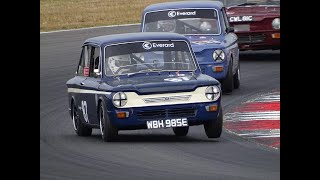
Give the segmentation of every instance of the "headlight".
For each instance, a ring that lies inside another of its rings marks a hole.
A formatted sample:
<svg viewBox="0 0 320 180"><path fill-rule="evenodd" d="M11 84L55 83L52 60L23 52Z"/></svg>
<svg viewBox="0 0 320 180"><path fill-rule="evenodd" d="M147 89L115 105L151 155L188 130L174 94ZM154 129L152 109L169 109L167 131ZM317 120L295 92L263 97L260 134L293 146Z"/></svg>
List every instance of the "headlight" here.
<svg viewBox="0 0 320 180"><path fill-rule="evenodd" d="M218 49L219 50L215 50L213 54L213 59L218 62L220 62L224 60L225 58L225 54L222 50Z"/></svg>
<svg viewBox="0 0 320 180"><path fill-rule="evenodd" d="M280 29L280 18L276 18L272 21L272 25L273 29L277 29L276 30Z"/></svg>
<svg viewBox="0 0 320 180"><path fill-rule="evenodd" d="M127 97L125 93L121 92L117 92L117 93L113 95L113 97L112 101L115 107L123 107L127 102Z"/></svg>
<svg viewBox="0 0 320 180"><path fill-rule="evenodd" d="M217 86L210 86L206 88L205 94L206 98L210 100L215 101L220 97L220 88Z"/></svg>

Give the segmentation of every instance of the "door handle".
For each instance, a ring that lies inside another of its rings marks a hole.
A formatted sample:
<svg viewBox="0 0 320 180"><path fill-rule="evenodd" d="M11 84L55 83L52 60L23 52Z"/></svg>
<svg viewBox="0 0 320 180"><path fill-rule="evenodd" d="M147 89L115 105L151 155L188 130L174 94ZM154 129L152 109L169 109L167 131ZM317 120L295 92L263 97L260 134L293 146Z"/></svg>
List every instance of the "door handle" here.
<svg viewBox="0 0 320 180"><path fill-rule="evenodd" d="M84 85L86 83L80 82L80 85Z"/></svg>

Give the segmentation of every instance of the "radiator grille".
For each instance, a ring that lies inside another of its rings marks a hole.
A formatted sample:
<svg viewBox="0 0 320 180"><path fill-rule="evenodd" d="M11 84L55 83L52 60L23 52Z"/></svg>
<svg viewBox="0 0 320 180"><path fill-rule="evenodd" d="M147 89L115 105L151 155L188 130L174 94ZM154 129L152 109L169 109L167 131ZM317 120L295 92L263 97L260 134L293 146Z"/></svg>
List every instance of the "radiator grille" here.
<svg viewBox="0 0 320 180"><path fill-rule="evenodd" d="M173 96L165 97L149 98L145 98L142 100L146 103L157 103L170 102L174 101L172 102L179 101L188 101L190 99L191 95L185 95L183 96Z"/></svg>
<svg viewBox="0 0 320 180"><path fill-rule="evenodd" d="M244 43L256 43L263 42L265 39L266 38L264 34L257 34L253 35L238 35L238 40L239 44Z"/></svg>
<svg viewBox="0 0 320 180"><path fill-rule="evenodd" d="M138 119L151 119L171 117L192 117L196 116L196 112L195 108L191 107L187 108L180 108L168 109L154 110L142 111L138 111L137 114Z"/></svg>

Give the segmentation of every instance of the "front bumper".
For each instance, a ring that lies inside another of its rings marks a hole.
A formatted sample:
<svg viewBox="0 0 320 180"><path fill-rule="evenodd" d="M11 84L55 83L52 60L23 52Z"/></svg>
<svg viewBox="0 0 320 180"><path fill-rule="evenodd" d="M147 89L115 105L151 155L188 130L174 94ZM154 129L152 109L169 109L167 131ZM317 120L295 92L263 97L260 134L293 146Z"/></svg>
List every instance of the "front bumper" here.
<svg viewBox="0 0 320 180"><path fill-rule="evenodd" d="M238 39L239 49L242 50L265 50L270 49L275 50L280 49L280 31L269 31L267 32L263 31L261 32L239 32L237 33Z"/></svg>
<svg viewBox="0 0 320 180"><path fill-rule="evenodd" d="M146 121L151 120L162 120L178 118L187 118L189 126L197 125L202 124L206 121L216 121L220 107L220 99L219 101L207 103L186 104L180 105L154 106L152 107L127 108L119 109L112 111L108 111L108 115L112 123L116 127L120 130L141 129L147 129ZM129 112L129 117L121 119L117 118L117 111L125 112ZM217 105L218 107L216 111L210 112L206 111L206 106L210 105Z"/></svg>

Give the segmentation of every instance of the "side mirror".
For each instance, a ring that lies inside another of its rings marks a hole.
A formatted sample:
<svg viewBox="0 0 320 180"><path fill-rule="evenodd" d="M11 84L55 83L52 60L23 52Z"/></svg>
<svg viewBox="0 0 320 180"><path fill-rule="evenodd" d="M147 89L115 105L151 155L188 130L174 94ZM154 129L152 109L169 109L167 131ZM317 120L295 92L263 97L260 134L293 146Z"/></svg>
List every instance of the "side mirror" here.
<svg viewBox="0 0 320 180"><path fill-rule="evenodd" d="M228 33L235 32L234 27L229 27L227 28L226 29L227 34Z"/></svg>
<svg viewBox="0 0 320 180"><path fill-rule="evenodd" d="M94 69L94 71L95 77L99 77L101 74L100 70L98 69Z"/></svg>
<svg viewBox="0 0 320 180"><path fill-rule="evenodd" d="M94 69L94 73L100 73L100 70L98 69Z"/></svg>

